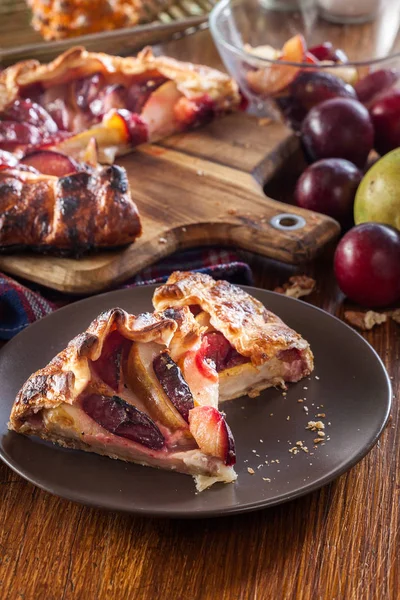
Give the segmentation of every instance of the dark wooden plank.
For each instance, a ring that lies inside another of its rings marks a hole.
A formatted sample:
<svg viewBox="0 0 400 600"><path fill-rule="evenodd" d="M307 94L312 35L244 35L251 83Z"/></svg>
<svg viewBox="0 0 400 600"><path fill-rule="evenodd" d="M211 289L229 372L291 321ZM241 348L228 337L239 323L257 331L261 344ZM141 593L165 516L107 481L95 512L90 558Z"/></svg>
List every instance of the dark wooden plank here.
<svg viewBox="0 0 400 600"><path fill-rule="evenodd" d="M266 119L261 119L241 113L229 116L222 120L217 120L204 129L193 132L190 136L173 135L159 144L163 147L178 150L189 155L202 158L252 174L261 185L271 178L274 174L295 151L298 147L298 138L280 124Z"/></svg>

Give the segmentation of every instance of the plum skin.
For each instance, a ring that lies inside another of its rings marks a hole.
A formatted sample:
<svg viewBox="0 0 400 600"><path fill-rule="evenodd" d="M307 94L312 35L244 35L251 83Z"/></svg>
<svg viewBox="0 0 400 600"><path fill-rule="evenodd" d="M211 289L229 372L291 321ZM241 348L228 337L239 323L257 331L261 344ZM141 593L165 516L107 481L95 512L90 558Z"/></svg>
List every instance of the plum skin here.
<svg viewBox="0 0 400 600"><path fill-rule="evenodd" d="M306 169L297 182L295 192L295 199L298 206L328 215L337 220L343 228L348 229L353 223L353 209L355 194L363 176L362 172L352 163L344 159L331 158L317 161Z"/></svg>
<svg viewBox="0 0 400 600"><path fill-rule="evenodd" d="M154 372L165 394L187 423L189 419L189 411L194 408L194 402L192 394L188 385L183 376L180 368L172 359L167 352L163 352L154 358L153 365Z"/></svg>
<svg viewBox="0 0 400 600"><path fill-rule="evenodd" d="M311 109L303 121L301 132L301 139L307 158L312 162L324 158L345 158L360 168L364 167L369 154L373 147L374 137L374 128L367 109L359 101L348 98L334 98L325 101Z"/></svg>
<svg viewBox="0 0 400 600"><path fill-rule="evenodd" d="M336 278L340 288L351 300L367 307L383 307L400 300L400 232L391 226L371 222L358 225L345 234L336 248L334 259L334 269Z"/></svg>
<svg viewBox="0 0 400 600"><path fill-rule="evenodd" d="M308 110L326 100L336 97L342 97L346 98L357 99L356 93L353 87L339 78L330 73L310 71L303 71L298 75L290 85L290 92L295 102L300 104L304 109Z"/></svg>
<svg viewBox="0 0 400 600"><path fill-rule="evenodd" d="M370 109L371 116L375 131L375 148L379 154L383 155L400 146L400 90L394 90L382 96L374 102Z"/></svg>
<svg viewBox="0 0 400 600"><path fill-rule="evenodd" d="M400 71L396 69L380 69L370 73L357 82L354 87L359 101L366 105L368 105L392 87L400 77Z"/></svg>

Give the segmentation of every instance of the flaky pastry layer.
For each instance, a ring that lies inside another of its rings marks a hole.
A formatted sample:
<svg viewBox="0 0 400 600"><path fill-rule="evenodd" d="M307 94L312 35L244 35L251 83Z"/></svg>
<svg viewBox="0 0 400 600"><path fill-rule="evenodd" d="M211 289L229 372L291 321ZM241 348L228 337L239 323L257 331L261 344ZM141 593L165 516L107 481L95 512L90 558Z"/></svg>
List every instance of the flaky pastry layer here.
<svg viewBox="0 0 400 600"><path fill-rule="evenodd" d="M199 306L210 315L210 323L215 329L223 334L239 354L249 358L254 365L258 366L275 357L281 352L291 349L296 349L302 352L306 365L304 374L311 371L313 367L313 356L308 343L302 336L289 327L276 315L267 309L263 304L239 287L224 281L216 281L208 275L199 273L178 271L173 273L165 284L156 289L153 298L153 303L156 310L163 310L168 307Z"/></svg>

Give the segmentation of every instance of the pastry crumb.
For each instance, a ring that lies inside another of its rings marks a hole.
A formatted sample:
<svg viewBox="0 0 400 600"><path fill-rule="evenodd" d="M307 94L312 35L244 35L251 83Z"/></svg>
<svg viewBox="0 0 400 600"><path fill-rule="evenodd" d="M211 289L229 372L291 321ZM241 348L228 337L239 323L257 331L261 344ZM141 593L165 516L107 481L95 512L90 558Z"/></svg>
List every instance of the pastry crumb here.
<svg viewBox="0 0 400 600"><path fill-rule="evenodd" d="M304 400L300 398L300 399L297 400L298 403L303 403L304 401Z"/></svg>
<svg viewBox="0 0 400 600"><path fill-rule="evenodd" d="M362 330L371 330L374 326L379 325L387 321L387 315L383 313L378 313L371 310L366 312L356 311L345 311L344 315L344 319L350 324Z"/></svg>
<svg viewBox="0 0 400 600"><path fill-rule="evenodd" d="M248 473L253 475L254 473L255 475L255 472L253 468L249 467L247 469Z"/></svg>
<svg viewBox="0 0 400 600"><path fill-rule="evenodd" d="M322 430L325 429L325 426L323 422L321 421L309 421L306 427L307 430L316 431Z"/></svg>
<svg viewBox="0 0 400 600"><path fill-rule="evenodd" d="M275 292L283 294L293 298L299 298L311 294L314 290L317 282L313 279L304 275L299 275L297 276L293 276L289 278L288 282L281 286L274 289Z"/></svg>
<svg viewBox="0 0 400 600"><path fill-rule="evenodd" d="M263 478L265 477L262 478L264 481L271 482L271 479L269 478Z"/></svg>
<svg viewBox="0 0 400 600"><path fill-rule="evenodd" d="M303 441L299 440L300 441L297 441L295 446L289 449L289 451L290 453L295 455L299 453L301 449L304 453L308 453L308 447L304 445Z"/></svg>
<svg viewBox="0 0 400 600"><path fill-rule="evenodd" d="M289 421L290 420L290 416L287 416L286 420Z"/></svg>

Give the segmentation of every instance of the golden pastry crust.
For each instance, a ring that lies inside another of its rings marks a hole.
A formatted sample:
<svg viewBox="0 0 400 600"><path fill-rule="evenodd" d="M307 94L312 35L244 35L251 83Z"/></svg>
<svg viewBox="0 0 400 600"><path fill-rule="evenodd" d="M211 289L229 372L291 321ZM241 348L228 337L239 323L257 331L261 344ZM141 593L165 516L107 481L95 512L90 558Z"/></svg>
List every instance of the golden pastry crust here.
<svg viewBox="0 0 400 600"><path fill-rule="evenodd" d="M112 331L117 330L128 340L143 342L156 342L167 347L178 326L175 320L167 317L162 313L145 313L138 316L131 315L119 308L114 308L99 315L89 326L86 331L73 339L64 350L59 353L47 366L31 375L20 391L13 406L10 418L9 428L18 431L26 432L25 419L30 415L38 413L42 409L52 409L63 403L73 404L76 399L86 386L90 383L91 375L89 364L100 357L105 339ZM185 320L185 316L192 321L189 311L180 311L180 319Z"/></svg>
<svg viewBox="0 0 400 600"><path fill-rule="evenodd" d="M127 79L137 77L146 79L160 75L175 82L179 91L189 99L206 95L213 100L217 109L221 111L232 110L238 107L240 103L240 96L237 85L229 76L209 67L178 61L168 57L154 56L150 48L145 48L135 57L121 57L98 53L88 52L82 47L76 47L67 51L48 64L42 64L35 60L22 61L4 70L0 75L0 111L18 98L21 90L25 87L40 83L47 87L68 82L97 73L102 73L110 83L120 83Z"/></svg>
<svg viewBox="0 0 400 600"><path fill-rule="evenodd" d="M300 335L290 328L277 316L265 308L263 304L251 296L242 289L225 281L216 281L208 275L190 272L174 272L169 278L167 282L156 290L153 297L153 303L156 310L163 310L168 307L179 307L197 305L210 315L210 324L224 335L239 354L250 358L255 366L261 365L281 352L290 349L296 349L301 350L308 364L308 369L312 371L313 363L313 356L308 344Z"/></svg>
<svg viewBox="0 0 400 600"><path fill-rule="evenodd" d="M68 176L58 177L33 173L15 168L0 170L0 212L2 216L0 223L0 251L10 250L14 251L27 248L39 252L78 256L95 249L121 247L133 242L141 233L141 225L137 208L131 197L128 180L125 171L117 166L92 168L87 165L79 171Z"/></svg>

